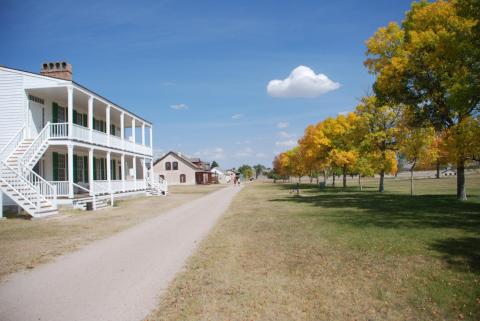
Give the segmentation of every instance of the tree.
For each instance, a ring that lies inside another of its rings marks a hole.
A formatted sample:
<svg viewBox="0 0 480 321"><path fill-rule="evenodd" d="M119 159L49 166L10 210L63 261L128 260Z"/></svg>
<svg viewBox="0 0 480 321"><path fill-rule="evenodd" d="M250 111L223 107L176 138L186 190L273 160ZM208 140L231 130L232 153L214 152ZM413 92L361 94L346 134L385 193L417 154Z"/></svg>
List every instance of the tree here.
<svg viewBox="0 0 480 321"><path fill-rule="evenodd" d="M214 160L211 164L211 168L213 168L211 169L219 167L218 163Z"/></svg>
<svg viewBox="0 0 480 321"><path fill-rule="evenodd" d="M254 173L254 172L251 166L249 165L243 165L238 168L238 172L240 172L246 180L247 180L252 177L253 177Z"/></svg>
<svg viewBox="0 0 480 321"><path fill-rule="evenodd" d="M259 164L255 165L254 164L253 168L255 171L255 178L258 179L259 175L262 175L263 173L266 169L267 168L263 165Z"/></svg>
<svg viewBox="0 0 480 321"><path fill-rule="evenodd" d="M411 164L410 169L410 193L412 196L414 192L413 187L413 174L417 165L421 164L425 165L432 162L434 160L438 159L437 155L438 153L435 142L436 142L436 135L433 127L413 127L409 124L413 123L410 119L411 115L405 114L399 131L398 140L399 150L405 157L407 161Z"/></svg>
<svg viewBox="0 0 480 321"><path fill-rule="evenodd" d="M356 111L358 118L358 133L363 139L360 145L361 152L368 155L373 167L380 176L379 185L379 192L384 192L384 177L386 173L396 173L397 169L397 162L395 153L396 147L396 136L398 131L397 124L400 116L401 106L385 104L375 96L367 96L362 99L361 103L357 106Z"/></svg>
<svg viewBox="0 0 480 321"><path fill-rule="evenodd" d="M465 120L477 114L480 109L480 43L479 8L478 1L469 0L439 1L433 2L422 1L413 3L401 26L392 22L386 27L381 28L367 41L368 57L365 63L371 73L377 76L373 89L380 99L389 103L400 104L413 111L419 126L429 125L434 127L438 134L446 130L452 134L452 129L462 127ZM461 149L455 149L455 159L457 170L457 197L462 200L466 199L464 170L466 159Z"/></svg>

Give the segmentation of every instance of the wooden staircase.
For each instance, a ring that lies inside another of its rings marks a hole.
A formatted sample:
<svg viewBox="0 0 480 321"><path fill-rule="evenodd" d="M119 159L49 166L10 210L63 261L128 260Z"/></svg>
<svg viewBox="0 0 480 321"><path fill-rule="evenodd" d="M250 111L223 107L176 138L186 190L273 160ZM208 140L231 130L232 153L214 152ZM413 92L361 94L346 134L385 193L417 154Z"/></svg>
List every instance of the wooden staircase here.
<svg viewBox="0 0 480 321"><path fill-rule="evenodd" d="M35 139L23 139L23 129L0 151L0 187L3 193L7 195L30 215L35 218L39 218L48 216L58 214L56 188L32 171L33 166L42 156L48 147L48 143L44 141L37 148L33 148L32 144L39 141L40 136ZM32 157L25 163L24 158L29 150Z"/></svg>

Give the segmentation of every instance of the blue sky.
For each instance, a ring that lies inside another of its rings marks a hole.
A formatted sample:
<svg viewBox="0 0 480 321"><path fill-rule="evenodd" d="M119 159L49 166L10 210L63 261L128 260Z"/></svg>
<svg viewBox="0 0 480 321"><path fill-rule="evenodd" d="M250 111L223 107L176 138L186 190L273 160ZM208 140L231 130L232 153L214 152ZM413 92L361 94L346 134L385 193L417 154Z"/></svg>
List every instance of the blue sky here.
<svg viewBox="0 0 480 321"><path fill-rule="evenodd" d="M302 134L305 127L326 117L354 109L360 97L369 90L372 80L363 65L366 39L379 27L391 21L400 21L411 2L402 0L346 1L150 1L19 1L0 0L0 65L38 72L42 62L65 60L72 64L76 81L153 122L156 153L174 150L216 161L223 167L237 167L243 163L271 165L274 154L289 148ZM331 82L339 84L339 88L313 97L273 97L267 91L267 85L274 79L284 80L299 65L307 66L317 74L325 74Z"/></svg>

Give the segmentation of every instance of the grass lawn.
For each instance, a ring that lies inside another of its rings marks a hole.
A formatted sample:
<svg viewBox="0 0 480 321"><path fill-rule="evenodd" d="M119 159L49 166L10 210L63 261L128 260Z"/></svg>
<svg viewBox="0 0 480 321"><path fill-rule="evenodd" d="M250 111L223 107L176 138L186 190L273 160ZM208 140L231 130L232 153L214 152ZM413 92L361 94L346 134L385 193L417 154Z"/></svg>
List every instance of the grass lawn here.
<svg viewBox="0 0 480 321"><path fill-rule="evenodd" d="M118 207L89 212L74 210L62 210L62 215L46 219L32 221L21 218L11 218L0 221L0 278L4 278L10 273L25 269L31 269L39 264L49 262L58 256L75 250L89 243L106 237L156 216L168 210L218 189L223 185L212 185L210 186L171 186L169 197L143 197L116 202Z"/></svg>
<svg viewBox="0 0 480 321"><path fill-rule="evenodd" d="M386 183L387 192L382 194L373 191L378 181L366 181L367 188L362 192L353 187L320 190L314 185L302 185L300 196L291 195L291 185L256 182L247 186L234 201L231 207L190 260L185 270L178 275L161 300L158 309L149 316L147 320L480 320L480 201L480 176L467 176L467 190L471 196L470 201L462 203L455 200L455 178L416 180L417 196L409 197L409 182L388 179Z"/></svg>

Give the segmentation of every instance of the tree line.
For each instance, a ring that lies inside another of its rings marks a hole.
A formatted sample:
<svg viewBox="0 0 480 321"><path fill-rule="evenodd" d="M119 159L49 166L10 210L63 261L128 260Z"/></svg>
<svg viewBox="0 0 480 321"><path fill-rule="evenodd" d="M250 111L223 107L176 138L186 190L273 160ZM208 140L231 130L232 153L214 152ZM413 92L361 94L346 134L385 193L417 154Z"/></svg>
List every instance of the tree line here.
<svg viewBox="0 0 480 321"><path fill-rule="evenodd" d="M379 175L379 191L384 192L384 179L386 174L395 174L398 170L398 160L400 156L406 159L410 166L411 178L411 191L413 195L413 171L420 166L437 168L437 178L441 164L454 164L457 172L457 198L466 201L465 178L465 167L471 162L480 160L480 0L441 0L433 2L423 1L413 3L401 24L393 22L378 29L366 43L367 48L365 66L375 77L371 93L362 98L353 112L335 117L330 117L306 128L303 136L294 148L276 156L273 162L274 173L282 177L293 176L327 177L332 174L334 186L336 173L343 177L343 187L347 185L347 175L357 174L361 188L361 177Z"/></svg>

